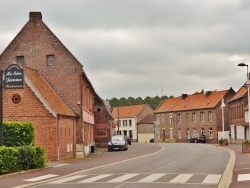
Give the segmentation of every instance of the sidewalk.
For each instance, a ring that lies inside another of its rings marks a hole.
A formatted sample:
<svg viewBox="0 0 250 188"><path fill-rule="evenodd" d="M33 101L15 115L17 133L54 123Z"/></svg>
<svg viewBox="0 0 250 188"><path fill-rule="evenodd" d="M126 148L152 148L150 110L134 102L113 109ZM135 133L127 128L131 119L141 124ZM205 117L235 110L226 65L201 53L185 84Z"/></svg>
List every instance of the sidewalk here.
<svg viewBox="0 0 250 188"><path fill-rule="evenodd" d="M240 144L230 144L227 146L219 146L217 147L222 147L226 149L230 149L230 150L234 151L235 155L235 163L233 168L233 172L232 183L230 184L230 188L249 188L250 186L250 153L242 153L242 145Z"/></svg>

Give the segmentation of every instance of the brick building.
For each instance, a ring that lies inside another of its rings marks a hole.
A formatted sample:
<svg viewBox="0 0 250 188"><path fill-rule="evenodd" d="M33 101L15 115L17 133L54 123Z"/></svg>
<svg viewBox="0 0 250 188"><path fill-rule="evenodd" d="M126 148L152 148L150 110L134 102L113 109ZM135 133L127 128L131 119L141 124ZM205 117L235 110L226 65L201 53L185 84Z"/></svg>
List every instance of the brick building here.
<svg viewBox="0 0 250 188"><path fill-rule="evenodd" d="M236 93L228 102L230 110L230 123L229 121L230 126L231 142L234 143L241 143L243 140L248 139L249 124L248 115L248 97L247 86L242 86Z"/></svg>
<svg viewBox="0 0 250 188"><path fill-rule="evenodd" d="M117 124L114 130L113 129L114 133L119 134L127 135L134 141L138 141L137 123L143 119L145 117L150 114L153 114L153 109L147 104L143 104L141 105L125 106L113 108L112 111L112 116L117 123Z"/></svg>
<svg viewBox="0 0 250 188"><path fill-rule="evenodd" d="M235 92L231 87L229 90L217 91L208 91L205 93L199 93L190 95L184 94L179 97L165 99L155 110L154 113L156 117L156 125L161 132L161 137L160 141L187 142L191 135L195 133L200 133L204 134L207 138L207 142L213 143L217 143L218 139L218 133L222 132L223 128L222 123L222 109L220 108L221 104L222 97L224 98L226 105L224 109L224 130L229 132L229 108L227 102L234 96Z"/></svg>
<svg viewBox="0 0 250 188"><path fill-rule="evenodd" d="M41 12L30 12L28 21L3 52L0 56L0 69L3 70L15 62L25 69L26 84L24 89L15 89L11 90L4 89L4 117L4 121L13 120L23 120L32 122L35 127L35 143L42 146L46 149L46 155L49 160L57 160L72 157L82 157L90 152L90 147L94 142L94 125L95 121L94 116L94 103L97 96L91 83L83 70L83 66L62 43L43 21ZM15 104L12 99L16 96L20 97L20 102Z"/></svg>

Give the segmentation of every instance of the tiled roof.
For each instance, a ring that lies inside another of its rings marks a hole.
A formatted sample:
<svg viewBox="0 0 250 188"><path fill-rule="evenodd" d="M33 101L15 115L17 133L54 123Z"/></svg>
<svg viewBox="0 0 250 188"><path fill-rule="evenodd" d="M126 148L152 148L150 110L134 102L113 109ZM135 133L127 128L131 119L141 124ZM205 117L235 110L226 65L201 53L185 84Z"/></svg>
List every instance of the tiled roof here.
<svg viewBox="0 0 250 188"><path fill-rule="evenodd" d="M142 104L142 105L125 106L120 107L116 107L112 109L112 117L114 118L118 118L118 111L119 113L119 118L123 118L136 117L146 106L146 104Z"/></svg>
<svg viewBox="0 0 250 188"><path fill-rule="evenodd" d="M157 108L154 112L155 113L165 112L172 111L182 111L186 110L203 109L215 108L221 100L224 95L229 91L227 90L224 90L220 91L215 91L211 92L194 94L190 95L186 95L186 96L183 100L182 96L178 97L165 99Z"/></svg>
<svg viewBox="0 0 250 188"><path fill-rule="evenodd" d="M27 84L48 110L53 114L59 114L69 116L75 116L74 112L70 109L56 92L49 84L45 79L38 71L28 68L24 67L25 76L26 76L25 80Z"/></svg>
<svg viewBox="0 0 250 188"><path fill-rule="evenodd" d="M142 119L142 120L137 123L138 124L153 124L154 122L154 115L153 114L149 114Z"/></svg>
<svg viewBox="0 0 250 188"><path fill-rule="evenodd" d="M232 101L233 101L242 97L248 92L247 90L247 86L243 85L236 93L232 98L232 99L229 100Z"/></svg>

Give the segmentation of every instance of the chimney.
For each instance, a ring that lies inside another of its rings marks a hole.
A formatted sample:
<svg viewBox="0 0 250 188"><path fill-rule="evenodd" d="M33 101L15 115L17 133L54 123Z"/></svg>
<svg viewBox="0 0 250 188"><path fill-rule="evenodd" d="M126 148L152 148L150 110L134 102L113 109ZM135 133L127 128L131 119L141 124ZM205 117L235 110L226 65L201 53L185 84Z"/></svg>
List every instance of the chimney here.
<svg viewBox="0 0 250 188"><path fill-rule="evenodd" d="M206 96L209 96L212 92L213 91L206 91Z"/></svg>
<svg viewBox="0 0 250 188"><path fill-rule="evenodd" d="M186 94L182 94L182 98L183 100L189 95Z"/></svg>
<svg viewBox="0 0 250 188"><path fill-rule="evenodd" d="M40 12L30 12L29 15L30 20L42 20L42 13Z"/></svg>

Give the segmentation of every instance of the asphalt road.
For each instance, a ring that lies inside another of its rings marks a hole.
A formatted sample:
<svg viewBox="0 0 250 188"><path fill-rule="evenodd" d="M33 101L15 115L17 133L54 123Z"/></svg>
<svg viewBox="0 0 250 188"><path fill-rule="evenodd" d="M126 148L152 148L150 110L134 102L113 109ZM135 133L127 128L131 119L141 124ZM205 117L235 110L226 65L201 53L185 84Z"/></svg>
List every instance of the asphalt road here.
<svg viewBox="0 0 250 188"><path fill-rule="evenodd" d="M149 155L142 157L138 157L132 160L133 152L143 151L147 149L149 145L135 144L130 147L128 151L121 151L111 152L104 154L110 158L108 159L114 159L126 157L126 161L112 165L102 166L102 168L97 168L90 171L86 170L79 171L67 176L57 178L48 182L33 186L37 188L69 188L67 187L76 188L84 187L93 188L121 188L125 187L136 188L160 188L164 187L173 188L216 188L221 180L230 158L229 152L220 148L205 144L191 144L187 143L171 144L159 144L163 148L153 155ZM104 162L105 157L103 159Z"/></svg>

